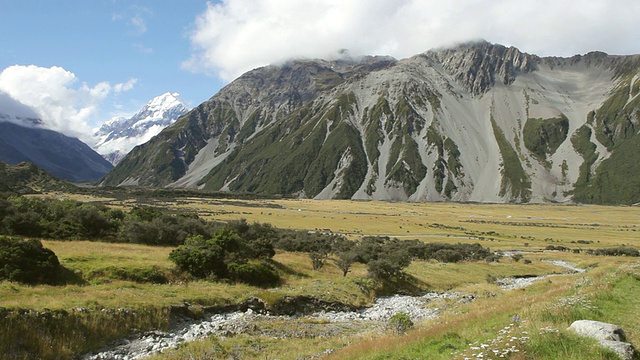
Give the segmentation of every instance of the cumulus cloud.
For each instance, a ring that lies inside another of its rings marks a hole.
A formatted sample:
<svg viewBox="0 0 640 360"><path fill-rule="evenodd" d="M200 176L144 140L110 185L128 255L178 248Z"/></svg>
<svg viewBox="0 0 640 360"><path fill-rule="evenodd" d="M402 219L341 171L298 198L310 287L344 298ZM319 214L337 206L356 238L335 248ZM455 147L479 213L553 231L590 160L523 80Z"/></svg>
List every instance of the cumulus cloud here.
<svg viewBox="0 0 640 360"><path fill-rule="evenodd" d="M348 49L351 55L387 55L403 58L434 48L465 41L481 39L518 47L522 50L540 55L568 56L595 50L617 53L640 53L640 39L632 29L636 28L640 4L637 0L592 0L588 1L566 0L517 1L509 0L310 0L223 0L218 3L208 3L206 11L197 17L190 38L193 50L191 57L183 62L183 67L192 71L212 74L228 82L251 68L301 57L320 58L338 57L340 49Z"/></svg>
<svg viewBox="0 0 640 360"><path fill-rule="evenodd" d="M0 74L0 90L19 102L33 109L47 127L73 137L77 137L86 142L91 142L90 136L93 132L91 124L98 112L100 106L110 94L130 90L138 80L132 79L124 83L119 83L112 85L108 82L101 82L93 86L80 82L75 74L61 67L44 68L33 65L26 66L14 65L3 70Z"/></svg>

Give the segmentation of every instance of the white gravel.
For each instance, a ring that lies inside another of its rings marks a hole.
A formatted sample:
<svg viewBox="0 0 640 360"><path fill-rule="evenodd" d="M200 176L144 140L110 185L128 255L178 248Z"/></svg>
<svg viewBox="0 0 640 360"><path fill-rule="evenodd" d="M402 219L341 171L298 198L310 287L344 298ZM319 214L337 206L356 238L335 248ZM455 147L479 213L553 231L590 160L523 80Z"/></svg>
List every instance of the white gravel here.
<svg viewBox="0 0 640 360"><path fill-rule="evenodd" d="M530 286L533 282L551 277L552 277L564 274L550 274L546 275L522 278L505 278L499 279L495 282L504 290L512 290ZM575 266L565 261L559 260L543 260L544 262L548 262L561 267L565 268L570 271L566 273L584 273L586 270Z"/></svg>
<svg viewBox="0 0 640 360"><path fill-rule="evenodd" d="M256 320L295 320L301 317L283 316L274 316L266 314L258 314L249 309L245 312L237 312L211 315L199 320L185 320L177 324L167 332L159 331L147 332L132 340L125 339L113 344L107 349L97 353L85 355L82 360L126 360L141 359L177 346L182 343L204 338L213 335L223 337L239 334L252 330ZM331 323L368 322L383 323L396 313L403 312L410 316L413 321L417 321L436 318L440 315L440 309L432 304L433 300L444 299L456 299L460 302L470 302L475 299L472 295L468 295L457 292L451 292L440 294L432 292L421 296L405 296L399 295L378 298L371 307L354 311L342 312L330 312L322 311L302 318L325 320ZM498 280L498 285L505 290L511 290L529 286L535 281L561 274L546 275L526 278L506 278ZM584 269L578 268L564 261L554 260L544 260L567 269L572 273L584 273Z"/></svg>

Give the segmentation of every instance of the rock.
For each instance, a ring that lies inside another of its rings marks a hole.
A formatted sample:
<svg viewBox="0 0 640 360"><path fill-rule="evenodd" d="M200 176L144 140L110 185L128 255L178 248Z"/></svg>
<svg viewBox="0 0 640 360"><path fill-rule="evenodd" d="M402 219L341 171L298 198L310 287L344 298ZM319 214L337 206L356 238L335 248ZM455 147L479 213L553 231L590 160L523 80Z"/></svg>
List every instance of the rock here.
<svg viewBox="0 0 640 360"><path fill-rule="evenodd" d="M610 349L619 355L623 360L631 360L635 358L635 354L636 352L632 344L626 343L626 337L623 330L617 325L601 322L589 320L578 320L571 324L571 326L567 329L573 331L580 335L585 336L599 340L599 341L602 346Z"/></svg>
<svg viewBox="0 0 640 360"><path fill-rule="evenodd" d="M619 326L612 324L589 320L579 320L572 323L568 330L572 330L578 334L600 340L606 340L623 342L627 340L623 330Z"/></svg>
<svg viewBox="0 0 640 360"><path fill-rule="evenodd" d="M626 360L633 360L635 357L635 350L633 346L629 343L618 341L604 340L600 340L601 345L605 347L610 349L619 355L621 359Z"/></svg>

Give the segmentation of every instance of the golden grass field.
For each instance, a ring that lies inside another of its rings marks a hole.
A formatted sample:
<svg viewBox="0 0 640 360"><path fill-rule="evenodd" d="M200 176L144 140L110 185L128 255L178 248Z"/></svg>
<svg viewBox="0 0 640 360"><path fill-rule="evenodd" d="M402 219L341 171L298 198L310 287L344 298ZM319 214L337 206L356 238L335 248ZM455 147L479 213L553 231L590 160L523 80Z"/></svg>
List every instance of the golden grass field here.
<svg viewBox="0 0 640 360"><path fill-rule="evenodd" d="M62 194L48 194L54 197L96 202L123 208L149 204L177 211L195 212L205 219L223 221L239 219L269 223L276 227L339 233L353 239L366 235L380 235L433 242L479 243L494 250L523 250L530 265L505 258L496 264L482 261L451 264L415 261L405 270L415 292L456 290L476 294L495 294L490 297L478 296L474 303L453 307L439 319L418 325L417 329L402 337L375 333L348 338L274 340L240 337L197 342L157 358L178 359L190 356L195 359L215 358L213 348L233 349L254 346L257 340L263 349L254 358L295 358L320 353L324 349L342 349L333 353L333 358L409 359L417 358L416 353L430 354L428 358L453 358L450 351L437 356L439 346L446 344L464 355L465 342L490 338L517 313L528 320L521 330L530 332L548 326L563 330L567 325L566 308L547 314L558 300L579 293L587 298L600 296L618 289L620 299L640 290L640 286L623 277L630 273L640 278L640 259L624 257L597 257L582 253L542 251L547 245L560 245L573 249L591 249L622 246L640 247L640 208L599 206L465 204L449 203L398 203L371 201L250 200L185 198L137 201ZM378 289L366 276L366 266L357 263L345 278L331 260L319 271L313 271L308 254L280 252L273 259L282 266L282 284L276 288L265 289L248 286L198 281L163 284L148 284L112 279L100 275L115 267L130 270L154 268L171 275L174 267L167 257L172 248L82 241L43 241L44 245L55 252L63 265L89 279L87 284L59 286L26 286L6 282L0 283L0 307L30 309L67 309L76 307L105 308L160 306L188 303L198 305L220 305L239 302L250 296L257 296L269 303L287 295L305 295L362 306L372 303ZM521 290L505 291L487 281L488 274L500 277L562 273L565 269L541 260L564 260L590 271L582 275L566 275L543 281ZM605 302L607 314L599 314L601 319L618 322L625 329L631 343L640 344L640 303ZM616 280L629 286L616 288ZM585 279L592 285L580 288ZM401 358L391 354L403 353Z"/></svg>

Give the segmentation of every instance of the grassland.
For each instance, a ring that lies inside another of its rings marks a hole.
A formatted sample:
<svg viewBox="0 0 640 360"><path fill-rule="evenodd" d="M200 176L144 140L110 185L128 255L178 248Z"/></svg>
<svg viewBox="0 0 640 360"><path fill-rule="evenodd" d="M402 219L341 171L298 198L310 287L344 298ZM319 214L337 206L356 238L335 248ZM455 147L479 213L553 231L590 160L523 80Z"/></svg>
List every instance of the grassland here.
<svg viewBox="0 0 640 360"><path fill-rule="evenodd" d="M61 286L27 286L6 282L0 283L0 308L46 311L81 309L165 309L173 305L219 306L238 303L251 296L259 297L270 305L287 296L305 295L358 306L368 306L377 295L389 290L415 293L452 290L474 294L476 301L466 304L449 304L438 319L417 324L416 329L404 336L391 335L385 332L351 333L347 331L335 336L303 337L281 341L266 337L245 335L227 338L209 338L165 354L160 358L227 358L240 350L245 358L292 358L321 354L331 348L333 358L402 359L424 358L443 359L471 356L470 344L490 341L518 315L522 319L510 329L515 336L529 338L516 345L521 352L511 358L542 358L564 346L576 346L575 354L600 354L591 358L605 358L609 356L592 343L572 338L563 331L571 321L584 317L617 323L623 327L632 343L640 344L640 325L636 315L640 309L633 297L640 289L640 261L634 258L596 257L582 253L543 251L550 244L580 250L622 246L640 247L640 209L633 207L546 205L517 205L290 200L244 200L199 198L123 199L82 195L82 201L100 202L114 207L129 208L140 204L161 206L170 210L195 212L206 219L223 221L244 218L249 221L267 222L282 228L340 233L354 239L364 235L386 235L403 239L457 243L479 243L494 250L523 250L529 263L503 258L498 264L481 261L450 264L414 261L405 271L407 277L400 283L384 285L366 277L366 266L356 264L345 278L331 260L319 271L313 271L308 254L280 252L273 258L283 279L278 287L265 289L245 285L182 280L167 257L172 248L82 241L43 241L44 245L56 252L62 265L82 279L80 283ZM490 277L560 273L565 270L543 260L566 260L589 271L585 274L558 276L521 290L505 291L486 281ZM166 311L155 311L139 329L168 323ZM160 273L170 282L161 284L142 281L134 275ZM95 343L79 347L67 346L67 355L95 347ZM576 306L555 306L573 298L580 299ZM48 194L57 197L74 197L78 195ZM122 327L122 334L131 331L130 327ZM106 317L101 326L110 326Z"/></svg>

